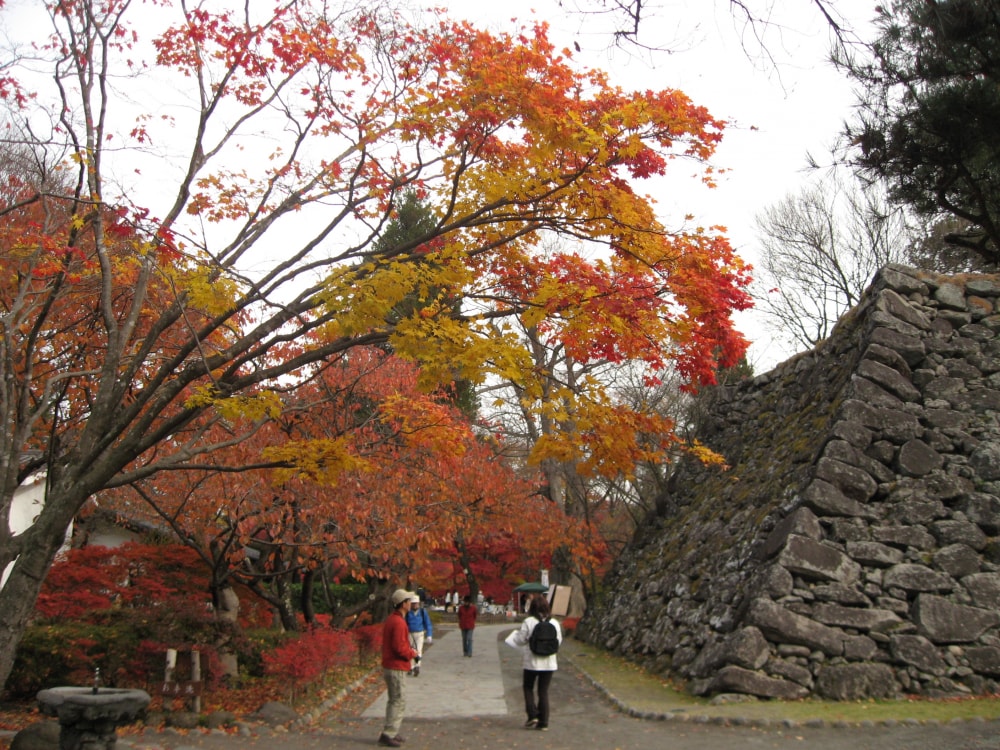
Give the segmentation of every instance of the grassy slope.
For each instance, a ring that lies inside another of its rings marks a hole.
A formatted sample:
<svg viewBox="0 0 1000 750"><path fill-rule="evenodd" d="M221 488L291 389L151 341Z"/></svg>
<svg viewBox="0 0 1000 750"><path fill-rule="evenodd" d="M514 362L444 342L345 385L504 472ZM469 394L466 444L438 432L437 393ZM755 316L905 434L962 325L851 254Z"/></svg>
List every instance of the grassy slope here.
<svg viewBox="0 0 1000 750"><path fill-rule="evenodd" d="M802 723L819 719L832 723L845 722L850 723L915 720L923 722L934 721L945 723L952 720L980 718L990 720L1000 718L1000 697L981 697L964 699L837 702L815 700L791 701L758 701L714 705L707 699L698 698L678 690L667 682L633 664L573 639L566 639L560 653L593 681L602 686L612 698L636 714L661 714L680 713L693 716L780 720L788 719Z"/></svg>

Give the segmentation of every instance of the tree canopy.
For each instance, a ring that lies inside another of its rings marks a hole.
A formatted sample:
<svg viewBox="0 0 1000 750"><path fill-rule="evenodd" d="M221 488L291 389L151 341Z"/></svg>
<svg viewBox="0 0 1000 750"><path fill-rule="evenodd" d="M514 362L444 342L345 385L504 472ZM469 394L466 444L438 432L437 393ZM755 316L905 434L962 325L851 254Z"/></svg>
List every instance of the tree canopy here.
<svg viewBox="0 0 1000 750"><path fill-rule="evenodd" d="M238 443L284 412L295 389L314 382L325 364L368 346L388 344L395 356L415 363L419 389L496 377L519 383L531 403L540 402L548 378L512 330L513 321L561 341L577 360L640 361L655 370L673 364L690 384L711 382L716 367L736 362L747 346L730 315L749 304L747 270L721 234L713 230L672 231L636 183L665 172L677 159L698 165L705 181L724 125L677 90L630 92L611 85L603 73L575 68L568 51L554 49L542 24L513 35L493 34L437 16L420 25L388 10L305 2L197 6L124 0L71 0L45 6L45 22L18 27L31 51L11 50L0 86L7 113L7 140L37 156L38 174L7 174L0 237L4 273L0 282L0 565L11 569L0 595L0 678L4 678L41 583L73 517L96 492L145 480L161 471L195 471L208 455ZM335 483L360 460L343 441L320 440L299 449L261 453L246 462ZM18 485L40 470L46 472L46 505L29 530L12 535L6 522ZM379 243L401 197L412 190L433 209L433 220L396 243ZM596 399L588 421L559 422L564 431L610 419L626 432L633 417ZM537 446L534 461L550 446L587 453L589 443L566 437ZM545 235L566 237L571 249L551 255L537 251ZM610 458L593 461L607 471L628 471Z"/></svg>

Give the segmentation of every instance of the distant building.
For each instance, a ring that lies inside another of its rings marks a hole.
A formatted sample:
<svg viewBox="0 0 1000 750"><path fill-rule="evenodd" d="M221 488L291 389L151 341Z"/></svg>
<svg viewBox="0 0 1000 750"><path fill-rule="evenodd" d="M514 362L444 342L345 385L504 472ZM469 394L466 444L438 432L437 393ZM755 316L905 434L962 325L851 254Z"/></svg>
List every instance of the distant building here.
<svg viewBox="0 0 1000 750"><path fill-rule="evenodd" d="M40 513L45 502L45 482L46 476L44 472L39 472L29 477L18 488L15 492L12 503L9 521L10 532L16 535L24 532L32 526ZM14 563L12 562L4 570L0 579L0 589L4 584ZM67 532L64 547L68 547L72 526Z"/></svg>

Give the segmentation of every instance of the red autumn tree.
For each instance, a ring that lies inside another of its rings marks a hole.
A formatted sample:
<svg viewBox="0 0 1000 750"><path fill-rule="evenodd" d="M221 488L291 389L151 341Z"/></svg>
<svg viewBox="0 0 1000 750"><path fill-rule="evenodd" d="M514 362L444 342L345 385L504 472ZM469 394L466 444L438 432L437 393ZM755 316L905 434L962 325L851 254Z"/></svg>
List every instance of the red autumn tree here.
<svg viewBox="0 0 1000 750"><path fill-rule="evenodd" d="M0 91L10 110L7 137L72 176L53 190L26 181L5 205L0 245L5 273L0 281L4 325L0 339L0 565L10 570L0 596L0 678L5 678L40 585L72 519L95 493L184 466L198 467L207 455L244 437L230 430L279 411L287 384L307 382L310 368L361 346L390 342L395 354L421 363L421 385L506 377L534 391L545 377L502 321L519 316L575 340L588 319L617 339L601 348L657 365L676 360L691 377L709 379L715 363L735 360L743 347L728 314L745 303L746 270L718 235L669 232L634 183L665 172L673 158L706 164L721 136L722 124L678 91L625 92L597 72L578 70L538 26L509 37L438 19L418 27L391 13L305 1L264 8L256 4L199 6L119 0L67 0L23 10L44 16L17 26L32 55L9 54ZM609 286L562 285L558 263L535 252L545 233L567 236L600 250L605 260L592 266L594 278L629 279L649 292L638 310L602 304ZM374 249L398 196L411 188L426 196L437 220L421 237ZM12 534L7 523L19 485L45 470L47 502L29 529ZM403 317L394 314L402 300L417 297L422 304ZM324 472L338 472L335 452L325 451ZM300 451L307 465L316 452Z"/></svg>
<svg viewBox="0 0 1000 750"><path fill-rule="evenodd" d="M198 553L211 572L211 589L221 615L235 621L234 583L244 584L272 605L288 630L297 626L290 584L303 581L302 607L309 616L310 588L318 572L328 571L386 589L408 580L422 580L433 556L445 549L450 555L462 539L475 540L474 550L487 550L489 540L517 546L521 561L537 568L556 546L570 544L582 558L594 553L591 545L582 544L587 535L538 493L538 477L519 478L503 457L502 444L468 421L447 395L422 393L417 387L418 369L381 349L367 347L322 367L287 396L281 414L259 425L253 437L216 451L210 459L221 462L214 468L160 473L129 488L99 496L103 507L169 527Z"/></svg>

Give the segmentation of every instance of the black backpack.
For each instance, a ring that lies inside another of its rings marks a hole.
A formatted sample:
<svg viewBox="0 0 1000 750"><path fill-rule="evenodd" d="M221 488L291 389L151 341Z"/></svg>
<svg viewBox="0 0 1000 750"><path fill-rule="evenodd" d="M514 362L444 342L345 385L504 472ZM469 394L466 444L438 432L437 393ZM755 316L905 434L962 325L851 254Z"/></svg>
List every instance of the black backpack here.
<svg viewBox="0 0 1000 750"><path fill-rule="evenodd" d="M541 656L549 656L557 653L559 648L558 632L556 627L549 619L539 621L533 629L529 637L529 649L534 655Z"/></svg>

